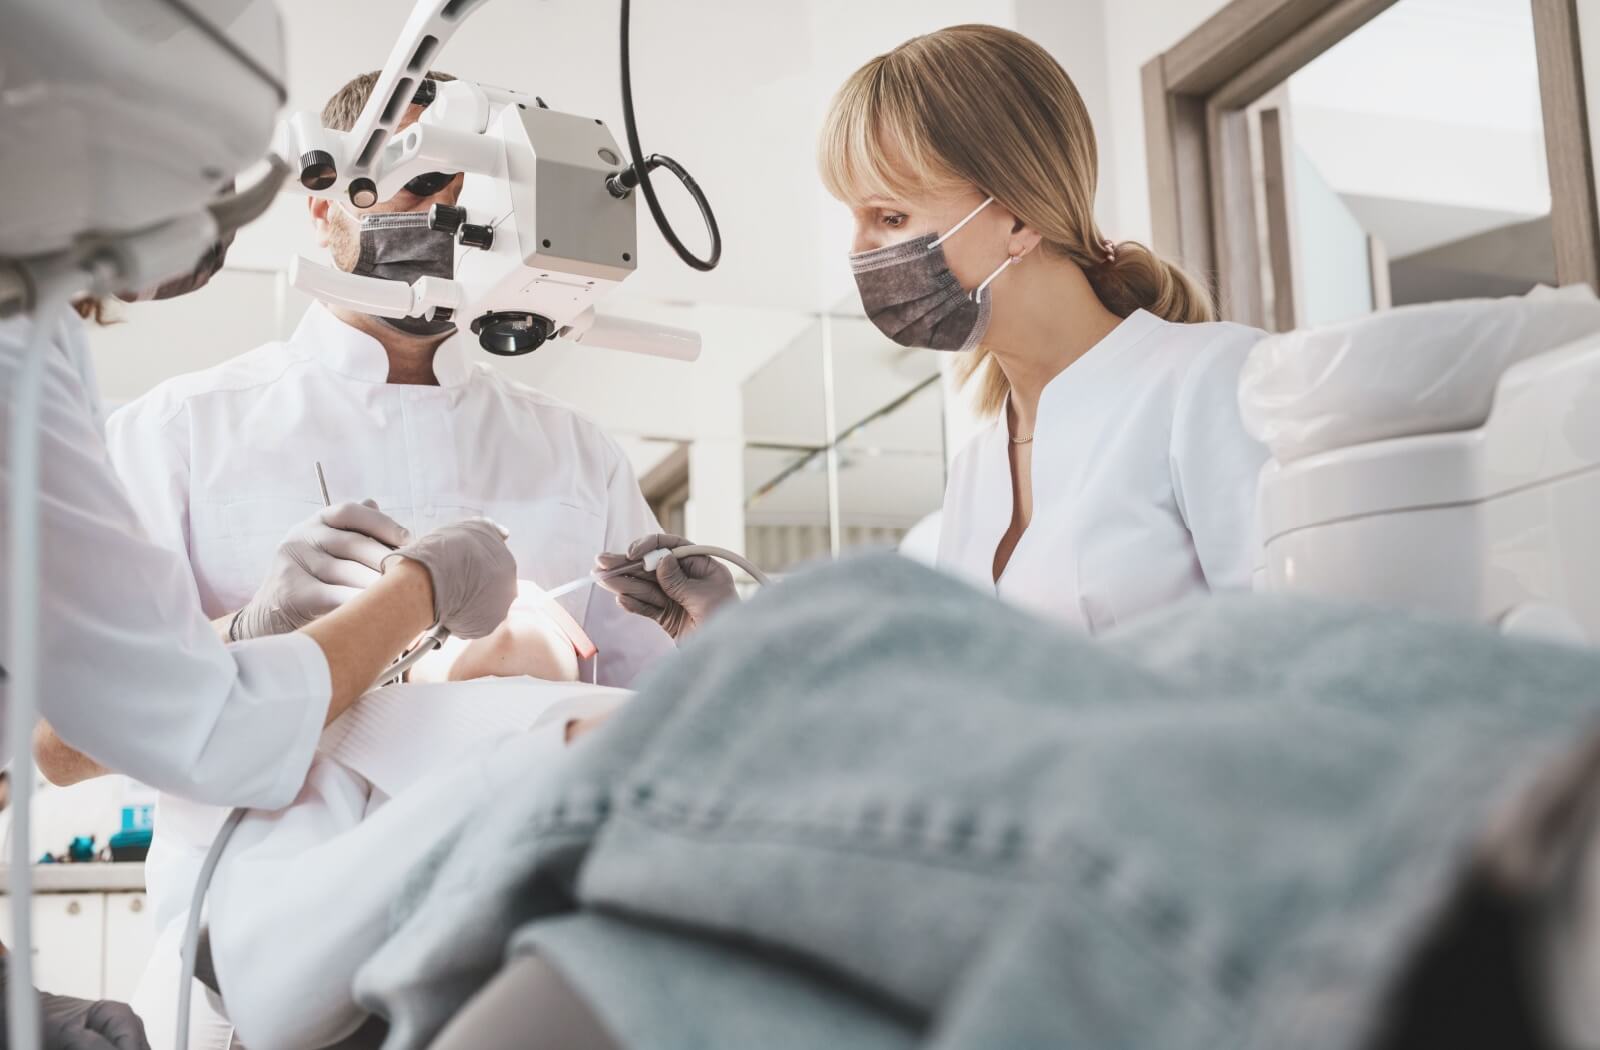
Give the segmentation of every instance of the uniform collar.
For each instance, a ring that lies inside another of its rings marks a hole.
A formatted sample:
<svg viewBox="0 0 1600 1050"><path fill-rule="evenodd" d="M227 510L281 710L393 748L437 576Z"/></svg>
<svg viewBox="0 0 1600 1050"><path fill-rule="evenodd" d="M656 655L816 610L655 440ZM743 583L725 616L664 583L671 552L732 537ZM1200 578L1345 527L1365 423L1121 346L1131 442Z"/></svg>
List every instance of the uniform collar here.
<svg viewBox="0 0 1600 1050"><path fill-rule="evenodd" d="M379 384L388 383L389 361L386 351L378 340L342 321L321 303L314 303L307 311L297 328L291 342L319 363L337 373L357 380ZM472 371L466 359L465 342L459 330L439 345L433 360L433 372L441 388L449 388L464 384Z"/></svg>
<svg viewBox="0 0 1600 1050"><path fill-rule="evenodd" d="M1124 319L1110 332L1070 365L1050 380L1042 391L1035 426L1036 441L1041 426L1048 427L1067 422L1071 413L1058 413L1046 407L1072 389L1080 389L1107 363L1125 349L1138 343L1167 323L1144 309L1138 309ZM1009 444L1009 393L1007 393L994 427L996 434Z"/></svg>

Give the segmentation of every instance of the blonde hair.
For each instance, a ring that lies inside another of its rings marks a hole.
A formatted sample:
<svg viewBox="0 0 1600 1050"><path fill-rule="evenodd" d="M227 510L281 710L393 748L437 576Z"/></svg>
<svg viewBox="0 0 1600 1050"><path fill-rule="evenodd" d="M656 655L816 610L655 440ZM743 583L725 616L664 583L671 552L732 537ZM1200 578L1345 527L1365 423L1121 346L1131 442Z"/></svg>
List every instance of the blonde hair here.
<svg viewBox="0 0 1600 1050"><path fill-rule="evenodd" d="M832 195L854 206L873 198L905 199L973 187L990 196L1043 236L1040 248L1079 265L1105 308L1124 318L1141 307L1169 321L1189 323L1214 320L1215 310L1209 294L1178 267L1134 241L1117 242L1111 259L1092 213L1097 179L1097 145L1086 107L1065 71L1042 47L1018 33L988 25L960 25L915 38L868 62L848 79L835 96L818 145L821 176ZM983 412L998 414L1010 389L1006 378L983 347L960 363L962 382L984 373L976 402Z"/></svg>

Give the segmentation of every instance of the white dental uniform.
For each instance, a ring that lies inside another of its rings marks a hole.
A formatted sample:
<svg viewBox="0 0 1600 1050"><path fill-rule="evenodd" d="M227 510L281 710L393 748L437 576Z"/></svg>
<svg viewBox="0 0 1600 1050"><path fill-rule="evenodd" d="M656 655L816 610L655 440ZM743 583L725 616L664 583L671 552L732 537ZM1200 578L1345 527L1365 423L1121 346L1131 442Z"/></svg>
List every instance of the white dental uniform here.
<svg viewBox="0 0 1600 1050"><path fill-rule="evenodd" d="M153 537L186 556L203 609L213 618L230 614L250 601L286 533L322 506L314 465L322 463L332 501L374 499L382 510L416 535L458 520L484 514L506 527L520 578L548 587L580 577L600 551L617 550L658 529L624 453L599 427L555 399L507 379L459 334L438 347L433 365L437 386L388 384L388 358L380 343L314 304L288 342L271 343L205 371L172 379L113 415L106 429L113 460ZM135 1003L155 1039L165 1024L155 1013L176 996L171 952L202 859L226 812L163 796L146 874L158 928L167 934ZM626 686L644 666L675 647L655 623L620 610L609 594L594 588L560 599L600 649L597 670L601 684ZM327 771L315 778L328 815L311 814L323 802L299 800L301 826L345 827L346 797L366 790L356 781L330 788Z"/></svg>
<svg viewBox="0 0 1600 1050"><path fill-rule="evenodd" d="M1259 554L1256 523L1256 483L1269 453L1243 430L1236 394L1240 368L1263 332L1231 323L1175 324L1138 310L1047 385L1041 396L1032 446L1032 518L997 583L993 574L996 549L1011 524L1013 504L1006 412L972 439L953 463L942 514L938 565L1010 601L1093 634L1189 596L1227 589L1247 589Z"/></svg>
<svg viewBox="0 0 1600 1050"><path fill-rule="evenodd" d="M215 802L272 808L288 804L302 786L326 713L332 690L326 661L317 643L299 633L225 648L201 611L185 559L147 536L112 467L101 430L98 402L81 321L73 314L61 321L48 355L42 391L41 450L41 712L63 739L99 762L160 788ZM0 324L0 486L10 483L10 392L33 324L19 318ZM0 549L10 532L9 503L0 500ZM0 591L8 595L13 584L8 561L0 557ZM0 645L9 645L8 608L0 608Z"/></svg>

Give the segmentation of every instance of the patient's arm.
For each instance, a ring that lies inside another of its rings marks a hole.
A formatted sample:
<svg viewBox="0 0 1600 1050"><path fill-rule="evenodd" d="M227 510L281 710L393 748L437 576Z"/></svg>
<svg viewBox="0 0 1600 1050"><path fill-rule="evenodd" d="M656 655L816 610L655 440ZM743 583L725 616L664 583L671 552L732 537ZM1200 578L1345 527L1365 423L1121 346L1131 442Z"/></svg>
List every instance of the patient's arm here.
<svg viewBox="0 0 1600 1050"><path fill-rule="evenodd" d="M34 758L41 772L49 782L57 786L68 786L107 775L111 771L61 739L47 721L41 720L35 728L33 743Z"/></svg>

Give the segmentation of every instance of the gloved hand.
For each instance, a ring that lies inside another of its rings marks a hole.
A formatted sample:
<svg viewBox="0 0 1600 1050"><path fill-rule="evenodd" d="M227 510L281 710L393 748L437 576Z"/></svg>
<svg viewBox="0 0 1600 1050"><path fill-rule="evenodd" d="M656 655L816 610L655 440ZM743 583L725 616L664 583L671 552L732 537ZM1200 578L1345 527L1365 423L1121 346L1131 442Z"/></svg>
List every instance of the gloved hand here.
<svg viewBox="0 0 1600 1050"><path fill-rule="evenodd" d="M383 559L411 538L407 530L381 512L371 500L360 503L343 503L324 508L292 530L280 545L268 575L248 605L237 614L230 629L230 639L241 640L295 631L342 604L378 578Z"/></svg>
<svg viewBox="0 0 1600 1050"><path fill-rule="evenodd" d="M49 1050L150 1050L141 1019L124 1003L103 1000L92 1001L41 993L43 1048Z"/></svg>
<svg viewBox="0 0 1600 1050"><path fill-rule="evenodd" d="M600 586L617 595L618 604L627 611L655 620L674 640L680 640L703 624L718 607L737 598L733 575L718 559L705 555L693 555L680 561L669 552L652 573L641 567L631 572L598 581ZM607 553L597 556L596 565L599 570L611 570L640 559L653 550L688 546L691 541L669 534L652 534L633 543L625 555Z"/></svg>
<svg viewBox="0 0 1600 1050"><path fill-rule="evenodd" d="M40 1004L43 1050L150 1050L141 1019L125 1004L108 1001L92 1001L48 994L36 994ZM0 1046L4 1043L9 1002L6 994L8 966L0 962Z"/></svg>
<svg viewBox="0 0 1600 1050"><path fill-rule="evenodd" d="M432 580L436 622L449 630L452 636L469 640L486 636L503 622L517 593L516 562L505 541L509 533L487 518L476 518L441 527L418 540L385 555L384 566L394 557L405 557L425 566Z"/></svg>

